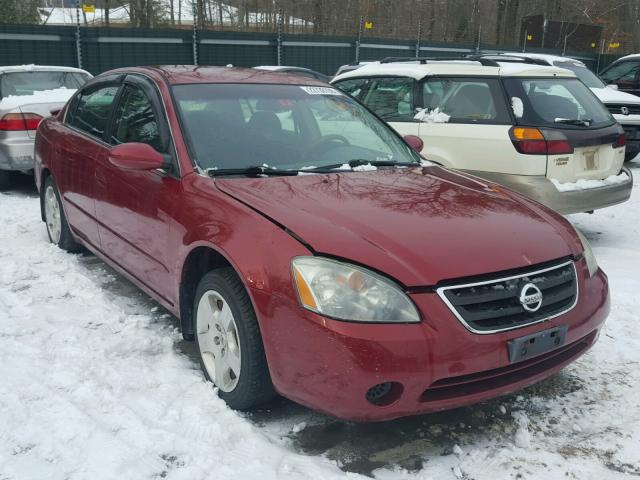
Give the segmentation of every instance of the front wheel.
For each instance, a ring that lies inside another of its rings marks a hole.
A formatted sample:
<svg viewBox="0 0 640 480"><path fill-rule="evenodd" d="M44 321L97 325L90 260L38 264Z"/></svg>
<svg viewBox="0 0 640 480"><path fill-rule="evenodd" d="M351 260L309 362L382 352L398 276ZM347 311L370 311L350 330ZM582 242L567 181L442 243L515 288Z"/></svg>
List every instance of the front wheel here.
<svg viewBox="0 0 640 480"><path fill-rule="evenodd" d="M194 314L196 338L201 365L206 377L218 387L219 395L231 408L241 410L248 409L269 401L276 395L271 381L257 320L253 307L246 291L240 280L232 269L227 268L210 272L201 279L196 292L194 308Z"/></svg>
<svg viewBox="0 0 640 480"><path fill-rule="evenodd" d="M59 192L53 179L50 175L44 182L42 194L42 206L48 235L50 242L69 252L74 253L79 252L82 248L74 240L67 221L61 202Z"/></svg>

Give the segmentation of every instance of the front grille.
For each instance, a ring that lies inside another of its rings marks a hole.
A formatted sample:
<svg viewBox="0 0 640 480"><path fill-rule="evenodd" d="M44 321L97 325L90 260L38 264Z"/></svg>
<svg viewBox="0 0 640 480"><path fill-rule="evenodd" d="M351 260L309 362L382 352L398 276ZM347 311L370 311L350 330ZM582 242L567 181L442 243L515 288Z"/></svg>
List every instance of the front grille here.
<svg viewBox="0 0 640 480"><path fill-rule="evenodd" d="M636 115L640 114L640 105L616 104L611 104L607 103L606 106L611 114L623 114L622 110L624 106L628 111L627 115Z"/></svg>
<svg viewBox="0 0 640 480"><path fill-rule="evenodd" d="M455 398L482 393L513 384L554 369L575 359L585 352L592 345L596 338L597 330L572 343L537 357L496 369L465 375L440 379L429 386L420 397L421 402L438 402Z"/></svg>
<svg viewBox="0 0 640 480"><path fill-rule="evenodd" d="M555 266L543 268L532 268L518 274L459 285L446 286L437 289L438 294L467 329L475 333L487 334L521 327L546 320L568 312L577 304L578 290L576 271L572 260ZM541 304L534 303L527 306L531 309L537 307L537 311L528 311L520 300L523 290L528 293L536 290L525 286L532 284L543 294Z"/></svg>

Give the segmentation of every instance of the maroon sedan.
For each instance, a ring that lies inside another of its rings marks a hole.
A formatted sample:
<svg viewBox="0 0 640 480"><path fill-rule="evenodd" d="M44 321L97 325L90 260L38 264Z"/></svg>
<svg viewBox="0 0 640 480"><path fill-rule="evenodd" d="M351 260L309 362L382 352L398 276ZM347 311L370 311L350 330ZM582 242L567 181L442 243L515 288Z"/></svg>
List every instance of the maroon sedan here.
<svg viewBox="0 0 640 480"><path fill-rule="evenodd" d="M184 339L196 340L204 373L232 408L247 409L280 394L310 407L348 420L379 420L458 407L517 390L549 376L579 357L595 342L609 309L607 277L598 267L588 243L566 220L540 205L494 184L424 162L415 138L404 140L350 96L316 80L249 69L165 67L120 69L103 74L83 86L58 115L42 122L37 133L35 174L50 241L71 252L85 246L123 274L179 318Z"/></svg>

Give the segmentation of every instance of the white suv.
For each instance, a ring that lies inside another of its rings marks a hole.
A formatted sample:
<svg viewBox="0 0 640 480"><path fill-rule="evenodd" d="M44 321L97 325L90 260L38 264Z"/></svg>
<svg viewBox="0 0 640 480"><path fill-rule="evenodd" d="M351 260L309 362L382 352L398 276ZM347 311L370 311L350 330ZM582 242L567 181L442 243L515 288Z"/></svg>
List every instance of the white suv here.
<svg viewBox="0 0 640 480"><path fill-rule="evenodd" d="M487 55L483 58L493 58L500 62L511 61L517 61L521 58L527 58L533 60L542 65L550 65L571 70L601 101L613 116L622 126L625 132L626 142L625 160L629 161L636 157L640 151L640 98L635 95L617 90L618 86L614 84L608 86L581 61L571 58L547 54L527 53L514 53L506 52L496 55Z"/></svg>
<svg viewBox="0 0 640 480"><path fill-rule="evenodd" d="M481 57L471 59L438 60L424 59L386 59L335 77L332 83L361 101L402 135L417 135L423 139L425 156L448 167L459 169L507 186L563 214L589 211L623 202L629 198L632 187L632 173L624 167L625 139L623 130L595 95L569 70L538 65L533 62L504 63Z"/></svg>

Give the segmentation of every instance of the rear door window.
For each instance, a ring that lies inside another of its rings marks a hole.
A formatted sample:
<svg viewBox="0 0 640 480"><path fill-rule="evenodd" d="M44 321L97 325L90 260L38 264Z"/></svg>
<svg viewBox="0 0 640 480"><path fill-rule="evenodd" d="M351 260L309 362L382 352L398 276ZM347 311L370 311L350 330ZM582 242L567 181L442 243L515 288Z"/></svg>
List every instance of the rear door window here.
<svg viewBox="0 0 640 480"><path fill-rule="evenodd" d="M442 77L433 77L423 82L422 101L427 112L438 112L447 115L438 117L443 121L448 116L448 123L478 123L499 124L510 123L510 117L504 101L500 85L497 79Z"/></svg>
<svg viewBox="0 0 640 480"><path fill-rule="evenodd" d="M73 103L74 108L68 113L66 121L71 126L88 133L95 137L102 139L109 120L113 103L118 91L119 86L115 85L111 85L83 92L80 95Z"/></svg>

